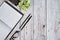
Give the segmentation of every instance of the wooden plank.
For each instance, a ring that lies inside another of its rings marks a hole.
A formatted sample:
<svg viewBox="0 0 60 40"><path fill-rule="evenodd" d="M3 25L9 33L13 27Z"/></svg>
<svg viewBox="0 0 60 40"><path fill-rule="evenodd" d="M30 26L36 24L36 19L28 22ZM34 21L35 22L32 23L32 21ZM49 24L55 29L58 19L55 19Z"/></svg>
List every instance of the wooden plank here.
<svg viewBox="0 0 60 40"><path fill-rule="evenodd" d="M33 4L33 0L30 0L30 4L31 3L29 8L27 12L27 13L31 13L32 17L31 19L26 26L25 31L25 40L33 40L33 9L34 11L33 7L34 5Z"/></svg>
<svg viewBox="0 0 60 40"><path fill-rule="evenodd" d="M60 40L60 0L56 0L55 4L56 2L56 7L55 10L56 8L55 14L56 12L55 18L56 16L55 21L55 29L54 30L56 39L54 40Z"/></svg>
<svg viewBox="0 0 60 40"><path fill-rule="evenodd" d="M22 31L21 34L21 40L46 40L46 18L45 5L45 0L31 0L31 5L27 12L25 13L31 13L32 14L32 18Z"/></svg>
<svg viewBox="0 0 60 40"><path fill-rule="evenodd" d="M21 33L21 40L33 40L33 16L30 21L28 23L24 28ZM28 11L23 13L27 14L30 14L30 12L32 16L33 14L33 0L30 1L31 0L29 0L30 2L31 4L28 10L26 10ZM23 12L23 11L22 10L22 12Z"/></svg>
<svg viewBox="0 0 60 40"><path fill-rule="evenodd" d="M45 0L34 0L34 40L46 40L46 18L45 5Z"/></svg>
<svg viewBox="0 0 60 40"><path fill-rule="evenodd" d="M58 36L57 35L59 35L59 32L57 31L57 28L58 27L57 24L58 23L57 20L58 20L56 16L57 16L57 14L59 15L59 0L47 0L47 40L60 40L60 39L57 39ZM57 27L56 27L57 26ZM58 32L58 33L57 32Z"/></svg>

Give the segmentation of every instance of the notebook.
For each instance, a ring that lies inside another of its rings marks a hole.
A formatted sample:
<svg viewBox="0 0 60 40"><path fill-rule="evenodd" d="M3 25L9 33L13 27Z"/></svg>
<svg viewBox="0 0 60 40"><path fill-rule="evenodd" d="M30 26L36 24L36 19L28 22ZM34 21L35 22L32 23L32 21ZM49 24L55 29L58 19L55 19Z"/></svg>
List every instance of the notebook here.
<svg viewBox="0 0 60 40"><path fill-rule="evenodd" d="M16 10L9 4L5 2L0 6L0 40L4 40L4 38L8 35L11 30L21 18L22 16L22 14L21 14Z"/></svg>

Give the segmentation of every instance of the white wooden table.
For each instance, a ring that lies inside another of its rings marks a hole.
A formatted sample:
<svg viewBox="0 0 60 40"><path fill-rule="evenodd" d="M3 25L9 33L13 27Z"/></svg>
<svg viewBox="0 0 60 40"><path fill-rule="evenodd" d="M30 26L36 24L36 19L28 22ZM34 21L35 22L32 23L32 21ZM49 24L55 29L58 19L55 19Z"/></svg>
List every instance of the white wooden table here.
<svg viewBox="0 0 60 40"><path fill-rule="evenodd" d="M60 21L60 0L30 0L31 5L30 6L28 10L25 14L27 13L31 13L32 14L32 18L22 31L21 30L20 36L20 40L60 40L60 33L59 35L60 31L60 23L59 25Z"/></svg>

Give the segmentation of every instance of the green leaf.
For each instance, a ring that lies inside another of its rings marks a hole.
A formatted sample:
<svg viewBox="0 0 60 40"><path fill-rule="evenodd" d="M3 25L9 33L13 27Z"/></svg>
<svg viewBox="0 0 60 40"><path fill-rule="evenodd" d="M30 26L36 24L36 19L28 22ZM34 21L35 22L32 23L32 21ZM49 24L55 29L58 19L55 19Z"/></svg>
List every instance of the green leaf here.
<svg viewBox="0 0 60 40"><path fill-rule="evenodd" d="M28 0L25 1L28 2Z"/></svg>
<svg viewBox="0 0 60 40"><path fill-rule="evenodd" d="M26 0L26 3L24 4L23 0L19 0L21 1L18 3L18 7L20 10L20 8L24 10L25 11L27 11L28 7L29 9L30 3L27 1L29 0Z"/></svg>
<svg viewBox="0 0 60 40"><path fill-rule="evenodd" d="M27 9L30 5L30 4L28 1L25 5Z"/></svg>
<svg viewBox="0 0 60 40"><path fill-rule="evenodd" d="M23 4L23 1L22 1L18 3L18 7L20 8Z"/></svg>
<svg viewBox="0 0 60 40"><path fill-rule="evenodd" d="M25 11L27 11L27 7L26 9L25 5L22 5L22 9Z"/></svg>

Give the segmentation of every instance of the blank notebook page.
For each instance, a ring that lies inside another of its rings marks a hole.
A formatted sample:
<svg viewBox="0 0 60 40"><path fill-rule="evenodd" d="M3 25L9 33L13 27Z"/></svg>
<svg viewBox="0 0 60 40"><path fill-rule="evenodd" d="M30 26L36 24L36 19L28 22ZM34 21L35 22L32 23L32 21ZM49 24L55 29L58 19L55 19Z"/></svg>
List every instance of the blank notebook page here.
<svg viewBox="0 0 60 40"><path fill-rule="evenodd" d="M18 12L9 5L8 4L4 2L0 8L0 20L1 20L5 23L11 28L13 28L20 19L22 16L22 15L18 13L20 12Z"/></svg>
<svg viewBox="0 0 60 40"><path fill-rule="evenodd" d="M3 22L0 20L0 40L4 40L11 30L8 26L9 25L7 25Z"/></svg>
<svg viewBox="0 0 60 40"><path fill-rule="evenodd" d="M0 7L0 40L4 40L7 35L8 35L11 30L16 24L20 19L22 16L22 15L18 13L20 12L18 12L11 7L11 6L4 2Z"/></svg>

